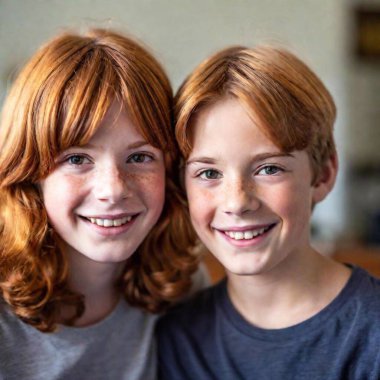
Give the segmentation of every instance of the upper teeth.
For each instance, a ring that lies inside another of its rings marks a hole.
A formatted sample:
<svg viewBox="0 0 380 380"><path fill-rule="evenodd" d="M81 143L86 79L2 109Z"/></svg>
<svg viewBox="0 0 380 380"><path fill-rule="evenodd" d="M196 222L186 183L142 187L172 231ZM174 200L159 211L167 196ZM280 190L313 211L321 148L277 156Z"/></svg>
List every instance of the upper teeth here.
<svg viewBox="0 0 380 380"><path fill-rule="evenodd" d="M263 228L255 230L239 231L225 231L225 234L231 238L237 240L241 240L245 239L246 240L251 239L258 236L262 234L268 230L268 226Z"/></svg>
<svg viewBox="0 0 380 380"><path fill-rule="evenodd" d="M129 217L125 217L117 219L111 219L91 218L87 218L89 219L91 223L96 224L100 226L107 227L111 227L120 226L128 222L132 219L132 216L127 216Z"/></svg>

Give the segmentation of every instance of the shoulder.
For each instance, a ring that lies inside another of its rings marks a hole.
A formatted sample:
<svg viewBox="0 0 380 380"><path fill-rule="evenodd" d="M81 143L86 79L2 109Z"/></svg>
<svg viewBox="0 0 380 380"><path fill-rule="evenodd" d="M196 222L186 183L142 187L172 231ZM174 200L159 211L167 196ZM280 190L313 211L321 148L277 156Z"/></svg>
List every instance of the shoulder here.
<svg viewBox="0 0 380 380"><path fill-rule="evenodd" d="M380 278L375 277L371 275L363 269L358 267L354 267L350 284L354 290L354 298L363 303L370 301L376 307L380 307Z"/></svg>
<svg viewBox="0 0 380 380"><path fill-rule="evenodd" d="M165 379L176 379L180 378L185 379L194 378L187 376L190 372L198 378L205 378L199 363L199 355L203 358L203 352L207 352L209 356L214 352L215 338L221 334L218 327L219 304L223 296L224 281L221 283L200 291L195 294L189 299L173 308L165 315L160 318L157 325L158 358L160 378Z"/></svg>
<svg viewBox="0 0 380 380"><path fill-rule="evenodd" d="M0 334L2 338L9 338L14 335L14 332L18 331L20 327L22 324L21 320L12 312L6 303L2 300L0 302Z"/></svg>
<svg viewBox="0 0 380 380"><path fill-rule="evenodd" d="M157 326L157 331L159 336L179 332L179 331L188 332L192 330L199 331L200 328L207 328L208 323L212 323L217 312L219 300L225 287L225 282L223 281L215 285L199 291L188 299L175 306L159 319Z"/></svg>
<svg viewBox="0 0 380 380"><path fill-rule="evenodd" d="M340 297L341 303L337 305L339 310L337 314L340 320L344 320L351 326L355 326L355 329L362 328L368 331L371 335L375 334L379 339L380 335L380 279L371 275L364 270L358 267L353 267L353 271L350 279Z"/></svg>

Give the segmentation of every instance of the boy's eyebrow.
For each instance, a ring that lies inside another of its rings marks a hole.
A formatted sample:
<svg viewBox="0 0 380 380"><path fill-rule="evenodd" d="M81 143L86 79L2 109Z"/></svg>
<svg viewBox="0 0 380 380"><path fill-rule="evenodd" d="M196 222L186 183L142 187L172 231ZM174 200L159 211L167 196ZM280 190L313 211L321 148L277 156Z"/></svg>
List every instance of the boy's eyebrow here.
<svg viewBox="0 0 380 380"><path fill-rule="evenodd" d="M208 157L194 157L186 162L186 165L189 165L198 162L200 163L213 164L217 161L216 160Z"/></svg>
<svg viewBox="0 0 380 380"><path fill-rule="evenodd" d="M270 158L285 157L289 157L294 158L294 155L290 153L280 152L268 152L266 153L258 154L252 157L254 161L261 161ZM204 157L200 156L201 157L194 157L190 159L186 162L186 166L195 163L199 162L197 163L213 164L217 161L216 159L205 156Z"/></svg>
<svg viewBox="0 0 380 380"><path fill-rule="evenodd" d="M267 153L259 154L253 157L255 161L261 161L270 158L285 157L289 157L294 158L294 155L290 153L282 152L269 152Z"/></svg>

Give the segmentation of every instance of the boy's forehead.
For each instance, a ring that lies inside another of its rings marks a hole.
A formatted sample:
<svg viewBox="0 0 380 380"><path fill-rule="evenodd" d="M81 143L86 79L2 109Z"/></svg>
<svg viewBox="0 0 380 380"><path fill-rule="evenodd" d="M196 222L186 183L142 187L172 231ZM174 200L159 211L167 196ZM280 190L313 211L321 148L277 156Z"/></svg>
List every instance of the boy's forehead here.
<svg viewBox="0 0 380 380"><path fill-rule="evenodd" d="M283 148L281 144L282 137L280 128L273 134L273 129L266 124L252 105L234 96L224 96L219 99L211 103L202 106L193 113L188 124L187 135L192 146L194 142L195 135L200 136L204 135L208 126L213 125L217 125L221 126L227 123L233 137L234 133L239 133L239 125L244 124L249 125L253 133L258 131L262 134L283 153L289 153L289 151ZM234 143L232 137L230 143Z"/></svg>

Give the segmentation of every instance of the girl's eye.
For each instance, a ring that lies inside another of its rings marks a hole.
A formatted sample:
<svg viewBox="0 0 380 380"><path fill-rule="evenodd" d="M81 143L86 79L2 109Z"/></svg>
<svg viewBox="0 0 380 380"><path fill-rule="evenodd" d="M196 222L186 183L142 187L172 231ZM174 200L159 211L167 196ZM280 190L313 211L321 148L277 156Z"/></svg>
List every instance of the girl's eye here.
<svg viewBox="0 0 380 380"><path fill-rule="evenodd" d="M85 156L79 155L72 155L65 160L71 165L79 166L89 162L89 161Z"/></svg>
<svg viewBox="0 0 380 380"><path fill-rule="evenodd" d="M283 171L282 169L277 166L273 165L269 165L260 169L258 173L260 175L275 175Z"/></svg>
<svg viewBox="0 0 380 380"><path fill-rule="evenodd" d="M221 174L217 171L213 169L209 169L202 171L199 175L199 177L202 179L209 180L213 180L221 178Z"/></svg>
<svg viewBox="0 0 380 380"><path fill-rule="evenodd" d="M142 153L137 153L130 156L127 161L129 163L142 163L149 162L153 160L152 156Z"/></svg>

